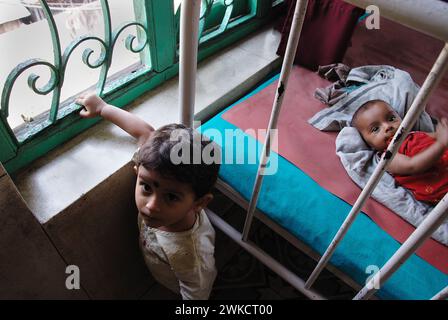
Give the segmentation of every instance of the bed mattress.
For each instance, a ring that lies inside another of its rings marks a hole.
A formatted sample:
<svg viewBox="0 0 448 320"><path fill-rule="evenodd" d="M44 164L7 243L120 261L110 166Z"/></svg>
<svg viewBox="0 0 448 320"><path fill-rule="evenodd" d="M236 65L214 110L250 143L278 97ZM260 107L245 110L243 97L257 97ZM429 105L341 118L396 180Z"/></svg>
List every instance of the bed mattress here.
<svg viewBox="0 0 448 320"><path fill-rule="evenodd" d="M297 133L293 135L289 134L290 130L296 130L297 124L287 117L279 120L279 143L276 151L272 153L271 165L276 166L275 174L265 175L257 207L269 217L303 242L322 255L351 209L350 197L356 199L357 195L341 196L337 187L329 187L320 181L319 175L295 165L294 154L286 152L284 146L290 144L303 144L303 150L328 148L309 141L305 132L302 141L297 141ZM231 115L233 109L247 107L248 102L254 104L264 91L275 85L278 75L267 81L243 98L227 108L201 126L199 130L222 146L222 163L220 171L220 178L246 199L250 199L258 167L257 159L262 150L262 144L248 128L258 129L261 127L256 106L251 111L253 116L238 119L238 113ZM414 228L405 222L390 222L389 229L379 220L386 208L371 204L367 206L371 214L360 213L329 262L363 286L374 268L383 266ZM419 255L415 254L377 291L377 296L384 299L429 299L448 284L447 266L448 248L432 240L425 241L425 247L419 249ZM299 78L305 88L295 85L292 79L288 85L288 91L300 90L307 92L307 105L314 91L310 92L311 86L316 83L325 84L316 74L299 67L294 67L290 79ZM291 108L298 114L307 109L296 97L288 102L285 96L284 104L295 104ZM306 110L304 115L296 117L293 121L302 121L302 125L306 125L307 115ZM331 149L322 154L331 154L334 150L334 143ZM334 141L335 134L325 138ZM393 230L390 226L406 230ZM265 118L264 123L264 129L268 126ZM291 136L295 137L293 142L289 141ZM341 163L333 163L336 168ZM268 103L272 105L273 96ZM334 171L331 167L325 170ZM326 161L325 166L330 162ZM319 159L314 160L319 163Z"/></svg>

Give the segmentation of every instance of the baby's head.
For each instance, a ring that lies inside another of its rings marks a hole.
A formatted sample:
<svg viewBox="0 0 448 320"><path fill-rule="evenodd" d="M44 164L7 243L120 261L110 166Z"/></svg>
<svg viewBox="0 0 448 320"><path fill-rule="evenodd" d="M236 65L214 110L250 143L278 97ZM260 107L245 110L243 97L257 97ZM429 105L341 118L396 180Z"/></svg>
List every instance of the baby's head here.
<svg viewBox="0 0 448 320"><path fill-rule="evenodd" d="M220 154L219 146L194 130L179 124L171 124L154 131L150 138L139 150L136 161L137 180L135 193L136 205L146 225L172 231L181 231L190 226L197 213L206 206L213 197L211 191L218 177ZM203 155L208 151L208 155L217 160L204 159Z"/></svg>
<svg viewBox="0 0 448 320"><path fill-rule="evenodd" d="M401 123L401 119L397 113L385 102L381 100L371 100L362 105L354 114L351 122L351 126L355 127L360 133L365 142L372 148L378 151L384 151L387 147Z"/></svg>

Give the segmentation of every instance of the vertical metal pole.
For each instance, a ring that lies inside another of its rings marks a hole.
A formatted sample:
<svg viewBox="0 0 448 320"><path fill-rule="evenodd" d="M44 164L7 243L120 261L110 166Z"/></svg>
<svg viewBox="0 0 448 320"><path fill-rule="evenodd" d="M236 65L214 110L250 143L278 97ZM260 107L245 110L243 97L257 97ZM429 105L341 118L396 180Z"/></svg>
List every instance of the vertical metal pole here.
<svg viewBox="0 0 448 320"><path fill-rule="evenodd" d="M308 0L298 0L296 4L284 59L280 76L278 83L268 128L268 133L265 140L256 179L253 190L252 196L248 210L242 235L243 241L247 241L248 236L254 213L258 199L265 169L270 156L271 142L272 135L276 133L277 124L280 111L289 76L294 60L306 11Z"/></svg>
<svg viewBox="0 0 448 320"><path fill-rule="evenodd" d="M431 92L435 89L438 83L442 78L448 67L448 43L446 43L422 86L403 121L395 134L392 141L380 161L354 205L352 209L323 255L307 281L305 287L309 289L330 259L336 248L345 235L351 225L381 178L385 170L386 166L391 160L397 151L400 145L420 115L423 111Z"/></svg>
<svg viewBox="0 0 448 320"><path fill-rule="evenodd" d="M448 192L444 197L422 222L418 227L400 247L386 263L359 292L354 298L354 300L368 299L370 297L378 290L373 284L378 283L381 285L385 283L400 266L419 248L426 239L430 237L435 230L441 225L448 216Z"/></svg>
<svg viewBox="0 0 448 320"><path fill-rule="evenodd" d="M447 286L438 293L431 298L431 300L444 300L448 298L448 286Z"/></svg>
<svg viewBox="0 0 448 320"><path fill-rule="evenodd" d="M180 107L180 119L181 123L189 127L191 127L193 123L195 96L195 85L197 65L198 39L198 29L200 12L201 0L183 0L181 4L180 33L180 51L179 74L179 83L180 95L179 99Z"/></svg>

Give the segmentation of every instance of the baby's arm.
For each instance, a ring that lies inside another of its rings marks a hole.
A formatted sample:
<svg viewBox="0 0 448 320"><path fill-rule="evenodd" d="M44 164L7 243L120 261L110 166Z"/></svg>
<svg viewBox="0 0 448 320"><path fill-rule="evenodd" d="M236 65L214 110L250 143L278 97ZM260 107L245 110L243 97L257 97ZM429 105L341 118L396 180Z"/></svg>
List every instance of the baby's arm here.
<svg viewBox="0 0 448 320"><path fill-rule="evenodd" d="M387 171L392 174L401 175L410 175L424 172L436 164L448 146L448 120L444 117L437 126L436 131L434 136L436 140L431 146L412 157L410 157L397 153L387 168Z"/></svg>
<svg viewBox="0 0 448 320"><path fill-rule="evenodd" d="M84 118L92 118L98 116L100 116L109 121L110 121L124 130L136 139L139 146L143 144L149 137L154 130L154 128L140 118L120 108L108 104L94 93L90 93L85 96L80 97L75 101L86 109L81 110L80 116Z"/></svg>

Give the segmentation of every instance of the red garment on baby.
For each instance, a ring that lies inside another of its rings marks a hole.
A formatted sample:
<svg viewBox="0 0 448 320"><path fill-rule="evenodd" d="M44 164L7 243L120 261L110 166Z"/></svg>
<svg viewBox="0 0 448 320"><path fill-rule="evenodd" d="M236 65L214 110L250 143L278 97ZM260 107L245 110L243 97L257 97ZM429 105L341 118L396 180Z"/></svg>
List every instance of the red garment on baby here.
<svg viewBox="0 0 448 320"><path fill-rule="evenodd" d="M413 175L403 176L395 175L394 177L399 184L412 192L417 200L423 201L432 204L438 203L448 191L448 150L447 148L437 163L428 170L423 173ZM398 152L407 156L411 157L419 153L427 148L435 142L435 139L423 132L410 132L400 147Z"/></svg>

